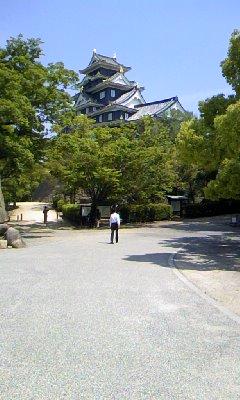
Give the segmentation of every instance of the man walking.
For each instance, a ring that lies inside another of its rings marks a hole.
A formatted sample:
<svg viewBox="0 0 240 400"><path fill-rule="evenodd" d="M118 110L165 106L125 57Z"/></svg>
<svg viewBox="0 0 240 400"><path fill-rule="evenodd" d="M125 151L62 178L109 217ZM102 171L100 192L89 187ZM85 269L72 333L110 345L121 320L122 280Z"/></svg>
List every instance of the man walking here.
<svg viewBox="0 0 240 400"><path fill-rule="evenodd" d="M114 230L115 232L116 243L118 243L118 230L120 226L120 217L118 213L116 211L116 207L114 207L111 212L110 219L111 237L111 244L113 244L114 236Z"/></svg>

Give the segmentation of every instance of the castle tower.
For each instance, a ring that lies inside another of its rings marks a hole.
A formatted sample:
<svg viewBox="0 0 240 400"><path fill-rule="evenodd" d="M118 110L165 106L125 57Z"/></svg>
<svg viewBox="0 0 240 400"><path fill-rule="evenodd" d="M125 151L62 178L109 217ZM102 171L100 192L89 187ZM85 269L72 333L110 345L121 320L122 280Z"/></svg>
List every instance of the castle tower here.
<svg viewBox="0 0 240 400"><path fill-rule="evenodd" d="M125 74L131 68L117 62L116 55L109 57L98 54L94 50L90 61L87 67L79 72L85 75L81 83L81 90L75 98L75 105L78 114L85 114L99 122L109 122L119 120L126 120L137 112L135 105L145 104L145 101L141 93L144 88L139 86L135 81L129 81Z"/></svg>
<svg viewBox="0 0 240 400"><path fill-rule="evenodd" d="M81 83L81 88L79 93L74 96L76 110L77 114L85 114L94 119L98 123L109 123L122 120L129 121L135 121L144 116L149 115L155 118L160 118L164 116L171 117L171 110L177 110L181 112L186 112L179 101L177 96L148 103L147 104L142 95L144 88L134 81L130 81L125 75L131 68L119 63L116 58L116 55L109 57L99 54L94 50L90 61L87 67L79 72L85 75Z"/></svg>

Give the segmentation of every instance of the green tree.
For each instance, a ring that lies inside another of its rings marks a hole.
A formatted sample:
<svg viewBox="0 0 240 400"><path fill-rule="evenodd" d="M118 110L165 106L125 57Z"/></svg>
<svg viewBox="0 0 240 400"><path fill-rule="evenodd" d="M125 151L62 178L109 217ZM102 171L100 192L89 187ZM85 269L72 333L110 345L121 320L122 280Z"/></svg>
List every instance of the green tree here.
<svg viewBox="0 0 240 400"><path fill-rule="evenodd" d="M215 118L214 124L217 134L218 160L218 173L215 180L211 181L206 189L206 196L212 199L226 198L227 199L240 199L240 189L239 185L240 175L240 100L236 103L229 106L225 114Z"/></svg>
<svg viewBox="0 0 240 400"><path fill-rule="evenodd" d="M224 94L220 94L199 102L199 108L200 116L203 120L205 126L210 129L214 129L214 120L216 116L224 114L226 111L228 106L236 102L236 99L234 95L231 95L227 97L226 98Z"/></svg>
<svg viewBox="0 0 240 400"><path fill-rule="evenodd" d="M182 164L188 168L194 167L197 172L196 178L199 174L204 176L203 185L204 192L206 197L214 200L223 198L228 199L239 199L239 193L238 187L239 179L239 166L240 148L239 144L240 124L240 111L238 98L240 93L240 35L239 31L234 31L231 37L229 49L227 58L221 63L223 75L232 86L237 94L226 97L223 95L218 95L199 103L200 118L196 118L183 123L177 136L176 144L177 152Z"/></svg>
<svg viewBox="0 0 240 400"><path fill-rule="evenodd" d="M175 183L176 177L174 166L173 149L173 143L171 139L171 134L170 127L160 120L156 120L148 116L141 119L135 126L135 131L134 136L131 142L131 147L126 162L122 185L125 189L127 196L127 201L140 203L147 202L163 201L165 195L171 191Z"/></svg>
<svg viewBox="0 0 240 400"><path fill-rule="evenodd" d="M58 121L61 115L72 107L71 96L66 92L67 87L75 85L77 81L77 76L73 71L65 69L63 63L50 64L46 67L39 61L42 54L40 39L30 39L24 40L22 35L9 39L5 48L0 48L0 174L4 193L14 201L19 194L19 186L21 185L20 191L24 194L24 187L29 185L34 167L39 171L39 162L42 158L46 142L45 138L46 132L46 123L52 123Z"/></svg>
<svg viewBox="0 0 240 400"><path fill-rule="evenodd" d="M55 129L58 134L52 141L52 145L48 152L48 163L51 173L61 181L66 191L73 194L80 188L84 190L91 200L92 204L92 214L96 214L97 205L107 200L113 193L118 192L120 182L119 178L120 172L113 166L115 155L112 150L112 142L116 129L104 127L94 128L93 123L95 122L82 115L74 117L71 122L69 117L59 125L55 126ZM68 126L68 133L65 133L66 126Z"/></svg>
<svg viewBox="0 0 240 400"><path fill-rule="evenodd" d="M149 117L143 119L137 124L123 124L119 127L97 126L88 118L84 115L73 118L71 122L68 117L62 124L55 127L57 135L52 141L52 146L48 152L49 166L50 171L64 184L65 188L70 188L74 192L81 187L92 201L92 214L99 204L107 201L130 202L146 202L162 200L164 194L172 188L175 176L171 154L171 142L167 128L161 123ZM68 128L65 134L67 122Z"/></svg>
<svg viewBox="0 0 240 400"><path fill-rule="evenodd" d="M230 43L227 57L221 63L222 73L226 80L232 87L236 94L237 98L239 98L240 94L240 31L235 29L230 38Z"/></svg>

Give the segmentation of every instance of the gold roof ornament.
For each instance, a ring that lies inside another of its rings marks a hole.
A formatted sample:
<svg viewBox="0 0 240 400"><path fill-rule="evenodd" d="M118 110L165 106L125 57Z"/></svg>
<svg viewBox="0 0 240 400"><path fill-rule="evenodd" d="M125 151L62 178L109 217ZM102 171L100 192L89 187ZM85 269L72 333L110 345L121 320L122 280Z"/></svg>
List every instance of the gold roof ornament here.
<svg viewBox="0 0 240 400"><path fill-rule="evenodd" d="M120 66L120 73L123 73L124 71L122 66Z"/></svg>

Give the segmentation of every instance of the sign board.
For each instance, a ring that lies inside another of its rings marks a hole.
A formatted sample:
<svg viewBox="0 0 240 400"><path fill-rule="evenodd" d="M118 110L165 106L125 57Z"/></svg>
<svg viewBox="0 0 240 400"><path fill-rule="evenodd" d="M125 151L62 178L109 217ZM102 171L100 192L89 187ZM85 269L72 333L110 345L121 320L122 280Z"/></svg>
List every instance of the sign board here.
<svg viewBox="0 0 240 400"><path fill-rule="evenodd" d="M82 206L82 216L86 217L87 216L89 215L91 208L91 206Z"/></svg>
<svg viewBox="0 0 240 400"><path fill-rule="evenodd" d="M98 208L101 214L101 218L109 218L110 216L110 206L98 206ZM82 208L82 215L83 217L87 217L90 213L91 209L91 206L87 206L83 205Z"/></svg>
<svg viewBox="0 0 240 400"><path fill-rule="evenodd" d="M109 218L110 216L110 206L99 206L98 208L101 214L101 218Z"/></svg>
<svg viewBox="0 0 240 400"><path fill-rule="evenodd" d="M175 212L180 212L181 207L180 202L179 200L171 200L171 205L174 213Z"/></svg>

